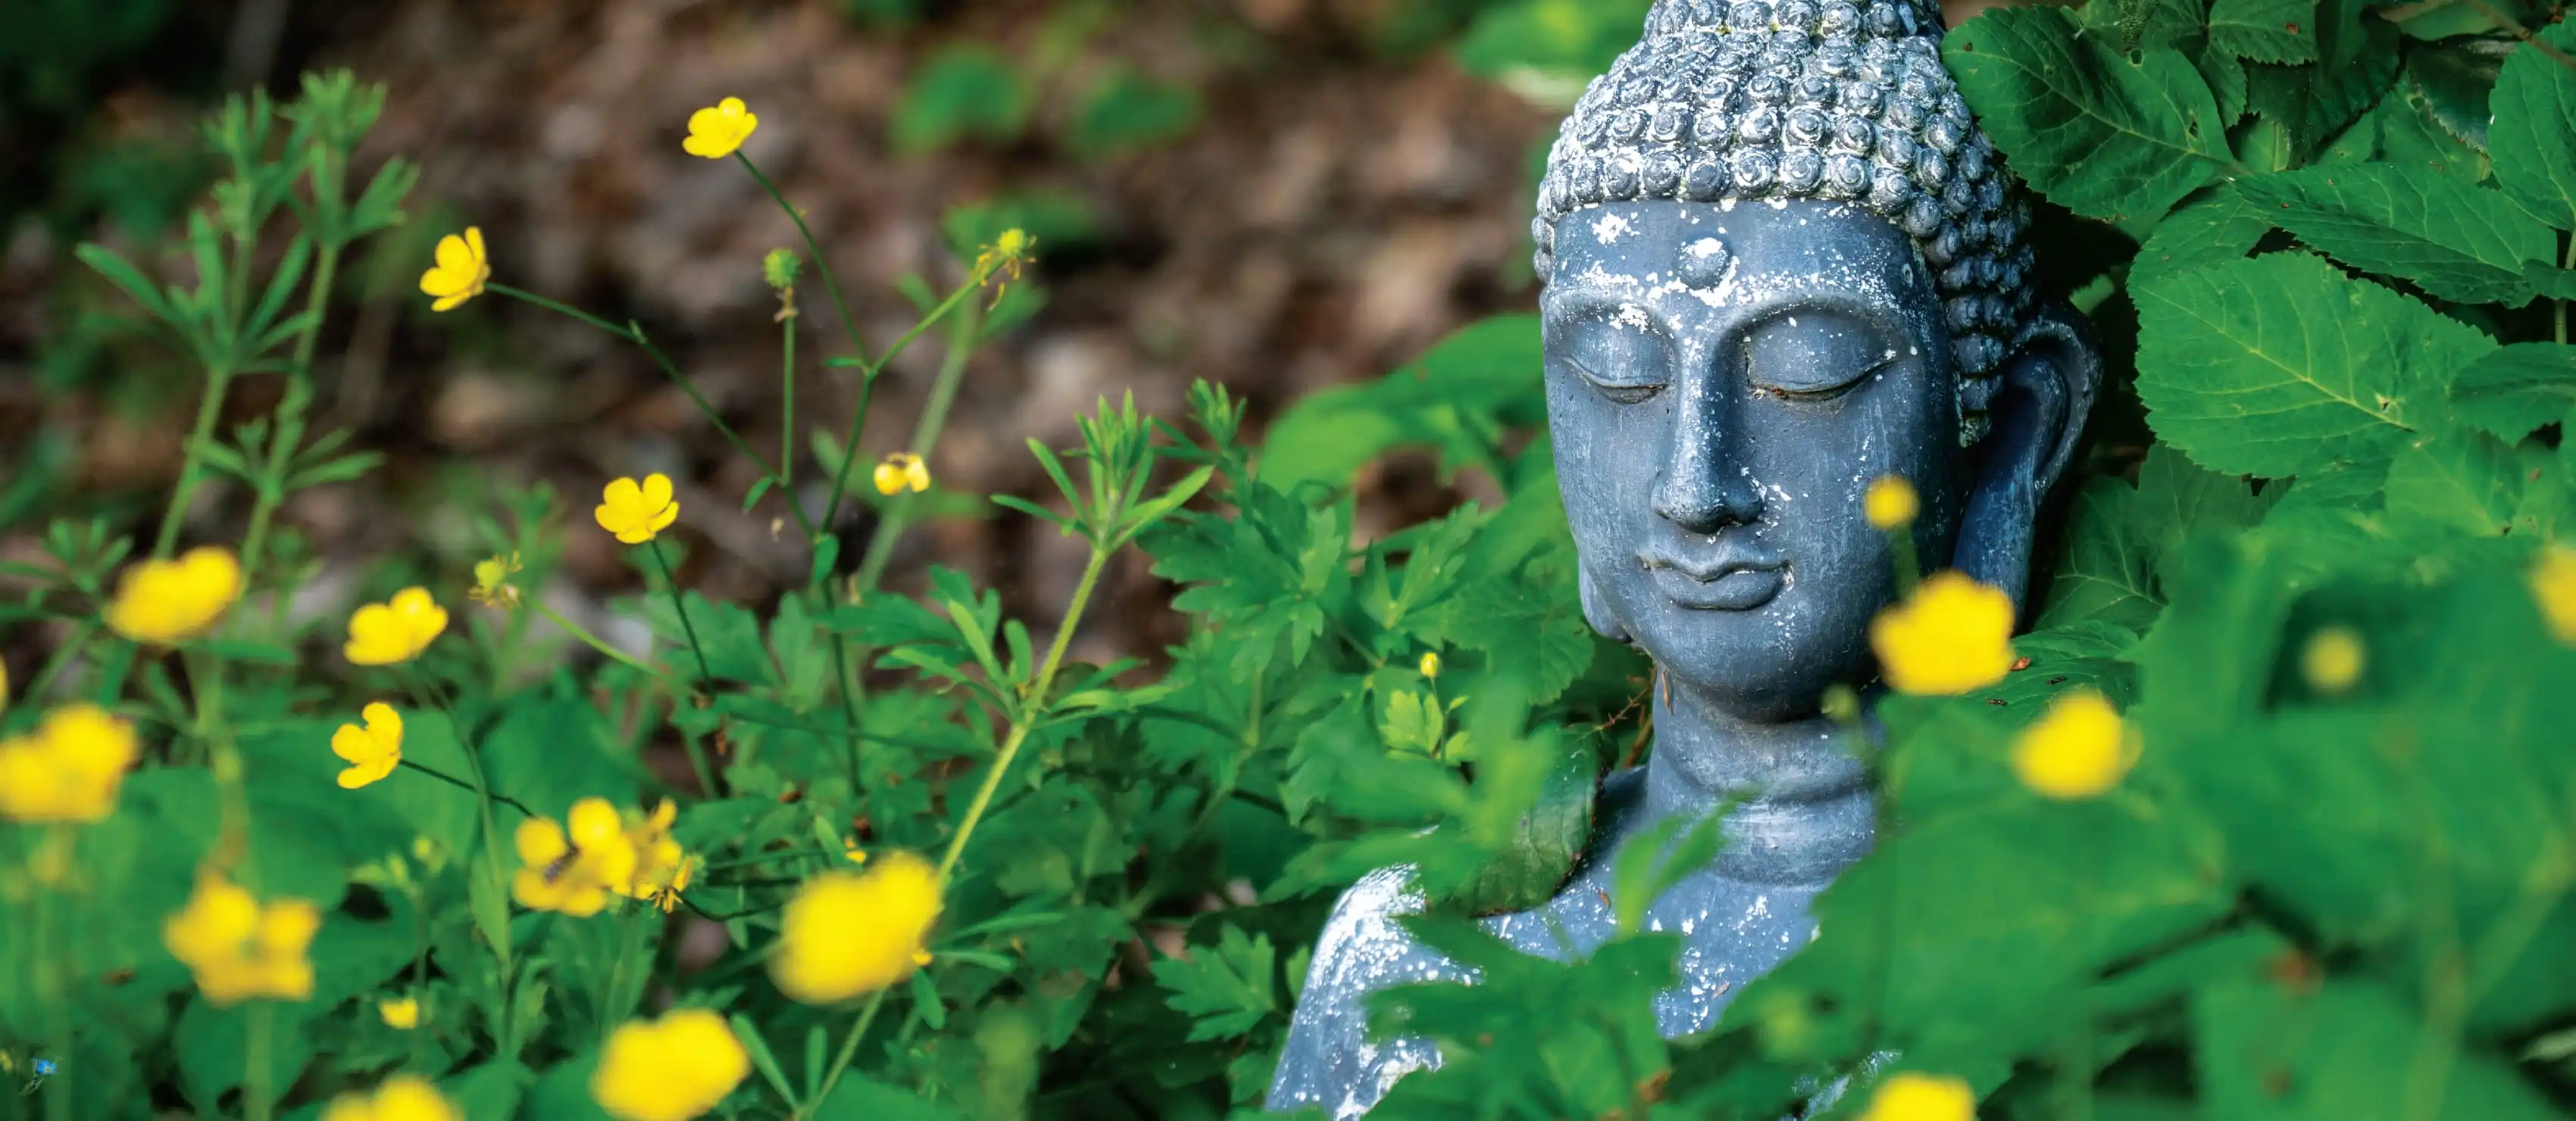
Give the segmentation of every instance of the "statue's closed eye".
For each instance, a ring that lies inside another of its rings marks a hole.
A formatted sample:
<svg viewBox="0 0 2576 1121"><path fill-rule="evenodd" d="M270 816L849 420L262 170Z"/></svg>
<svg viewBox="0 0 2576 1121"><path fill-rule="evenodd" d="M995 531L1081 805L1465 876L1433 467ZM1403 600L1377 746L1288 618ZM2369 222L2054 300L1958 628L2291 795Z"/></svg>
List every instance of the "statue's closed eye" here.
<svg viewBox="0 0 2576 1121"><path fill-rule="evenodd" d="M1616 314L1585 316L1570 324L1559 351L1565 364L1605 397L1620 404L1634 404L1650 399L1670 383L1670 363L1663 334L1640 313L1629 312L1625 319Z"/></svg>
<svg viewBox="0 0 2576 1121"><path fill-rule="evenodd" d="M1781 396L1823 401L1841 395L1900 357L1902 344L1882 339L1879 333L1843 315L1813 311L1775 316L1748 333L1743 345L1748 376L1755 387Z"/></svg>

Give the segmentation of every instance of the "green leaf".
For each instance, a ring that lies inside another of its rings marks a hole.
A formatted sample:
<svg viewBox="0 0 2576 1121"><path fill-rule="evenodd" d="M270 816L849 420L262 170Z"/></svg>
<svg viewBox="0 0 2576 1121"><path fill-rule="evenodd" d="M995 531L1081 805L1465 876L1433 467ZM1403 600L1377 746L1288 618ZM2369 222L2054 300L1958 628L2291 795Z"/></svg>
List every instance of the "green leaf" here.
<svg viewBox="0 0 2576 1121"><path fill-rule="evenodd" d="M2532 296L2521 276L2525 262L2549 260L2556 253L2556 235L2501 194L2428 170L2390 164L2307 169L2239 180L2235 187L2273 222L2317 248L2361 270L2413 281L2433 296L2458 302L2521 304Z"/></svg>
<svg viewBox="0 0 2576 1121"><path fill-rule="evenodd" d="M1536 315L1493 316L1449 335L1414 362L1376 382L1323 390L1301 398L1271 425L1258 466L1262 480L1287 491L1307 479L1341 484L1361 467L1398 446L1438 446L1445 465L1476 462L1491 455L1493 440L1477 426L1508 417L1534 423L1544 416L1540 329Z"/></svg>
<svg viewBox="0 0 2576 1121"><path fill-rule="evenodd" d="M1557 894L1572 877L1593 829L1601 775L1601 760L1588 743L1568 743L1552 757L1537 800L1510 831L1503 846L1462 884L1434 902L1442 910L1479 916L1536 909Z"/></svg>
<svg viewBox="0 0 2576 1121"><path fill-rule="evenodd" d="M2412 87L2421 96L2430 117L2449 136L2482 150L2488 147L2491 97L2503 60L2516 50L2516 40L2502 37L2470 36L2458 39L2421 45L2408 52L2407 73Z"/></svg>
<svg viewBox="0 0 2576 1121"><path fill-rule="evenodd" d="M2271 499L2256 496L2243 479L2203 470L2166 444L2151 446L2134 487L2117 478L2095 479L2079 497L2066 557L2054 575L2049 603L2039 622L2042 627L2068 626L2086 620L2100 620L2143 632L2166 602L2156 571L2163 558L2192 533L2250 526L2258 522Z"/></svg>
<svg viewBox="0 0 2576 1121"><path fill-rule="evenodd" d="M1240 1037L1265 1020L1285 1015L1276 1000L1276 954L1267 934L1247 937L1240 928L1226 923L1216 946L1196 946L1188 956L1163 957L1151 964L1154 979L1169 992L1164 1003L1194 1019L1186 1040L1192 1042Z"/></svg>
<svg viewBox="0 0 2576 1121"><path fill-rule="evenodd" d="M2200 75L2180 52L2167 48L2147 49L2133 61L2095 39L2079 38L2075 15L2055 7L1992 9L1952 31L1943 41L1943 57L1988 131L2015 169L2048 199L2084 215L2118 221L2153 222L2194 189L2212 180L2229 162L2218 106Z"/></svg>
<svg viewBox="0 0 2576 1121"><path fill-rule="evenodd" d="M2269 255L2160 278L2133 291L2141 316L2138 392L2159 435L2214 471L2275 479L2335 465L2387 460L2415 432L2443 420L2440 377L2495 348L2485 334L2375 284L2351 279L2316 257L2294 253Z"/></svg>
<svg viewBox="0 0 2576 1121"><path fill-rule="evenodd" d="M2495 175L2504 192L2544 221L2562 229L2576 229L2576 128L2576 73L2543 52L2537 43L2524 45L2504 61L2490 100L2489 152ZM2576 53L2576 23L2561 23L2541 30L2536 41L2554 46L2563 54Z"/></svg>
<svg viewBox="0 0 2576 1121"><path fill-rule="evenodd" d="M2221 188L2180 208L2155 226L2154 232L2144 241L2130 268L2129 283L2133 286L2145 283L2161 275L2242 259L2272 227L2271 219L2237 192Z"/></svg>
<svg viewBox="0 0 2576 1121"><path fill-rule="evenodd" d="M2305 63L2317 60L2316 26L2317 0L2213 0L2208 15L2208 32L2212 48L2263 63Z"/></svg>
<svg viewBox="0 0 2576 1121"><path fill-rule="evenodd" d="M169 1042L188 1096L210 1114L221 1097L242 1084L248 1061L249 1018L256 1007L268 1014L269 1085L273 1094L291 1086L315 1054L314 1038L305 1025L314 1010L311 1005L286 1002L258 1002L219 1007L201 998L193 1001L181 1015Z"/></svg>
<svg viewBox="0 0 2576 1121"><path fill-rule="evenodd" d="M940 50L908 82L891 124L895 145L908 152L926 152L966 138L1002 144L1016 138L1022 129L1032 97L1017 69L999 55L982 45L962 44Z"/></svg>
<svg viewBox="0 0 2576 1121"><path fill-rule="evenodd" d="M2452 408L2461 421L2509 441L2519 441L2545 425L2563 422L2576 408L2576 345L2534 342L2509 344L2456 371L2449 389Z"/></svg>
<svg viewBox="0 0 2576 1121"><path fill-rule="evenodd" d="M1114 70L1091 88L1075 115L1068 141L1077 154L1092 159L1154 147L1185 136L1196 126L1203 112L1197 95L1185 87L1170 85L1122 68Z"/></svg>
<svg viewBox="0 0 2576 1121"><path fill-rule="evenodd" d="M2562 1115L2506 1064L2487 1053L2463 1049L2456 1037L2422 1023L2407 1001L2375 983L2334 979L2306 990L2256 975L2199 991L2191 1005L2196 1070L2202 1082L2204 1115L2249 1121L2346 1121L2359 1117L2390 1116L2403 1103L2404 1115L2434 1121L2545 1121Z"/></svg>
<svg viewBox="0 0 2576 1121"><path fill-rule="evenodd" d="M2530 521L2517 525L2526 515L2524 500L2528 470L2511 448L2482 433L2463 433L2456 437L2427 441L2405 451L2392 466L2385 491L2388 514L2416 526L2437 529L2460 536L2489 538L2544 530L2540 512L2531 512Z"/></svg>

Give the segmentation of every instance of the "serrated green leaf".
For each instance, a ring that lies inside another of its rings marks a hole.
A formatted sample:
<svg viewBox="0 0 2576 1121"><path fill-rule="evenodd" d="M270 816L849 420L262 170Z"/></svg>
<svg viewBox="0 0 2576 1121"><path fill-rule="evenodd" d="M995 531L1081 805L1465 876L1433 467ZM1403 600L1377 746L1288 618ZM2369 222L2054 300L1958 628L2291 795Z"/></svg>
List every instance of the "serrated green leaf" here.
<svg viewBox="0 0 2576 1121"><path fill-rule="evenodd" d="M2309 990L2258 975L2201 990L2192 1001L2196 1069L2203 1078L2205 1115L2256 1121L2334 1121L2389 1114L2398 1103L2408 1103L2407 1115L2434 1121L2545 1121L2562 1115L2505 1063L2423 1023L2408 1001L2372 982L2336 979ZM2438 1080L2422 1072L2439 1070Z"/></svg>
<svg viewBox="0 0 2576 1121"><path fill-rule="evenodd" d="M2232 190L2221 188L2182 207L2157 224L2152 235L2142 244L2131 267L2129 282L2133 287L2161 275L2242 259L2271 228L2271 221L2259 208Z"/></svg>
<svg viewBox="0 0 2576 1121"><path fill-rule="evenodd" d="M2271 502L2255 495L2244 480L2204 470L2167 445L2157 444L2150 449L2135 486L2116 478L2097 479L2081 493L2072 521L2068 552L2055 573L2040 626L2053 629L2095 619L2143 632L2166 602L2157 574L2159 563L2190 534L2255 525Z"/></svg>
<svg viewBox="0 0 2576 1121"><path fill-rule="evenodd" d="M2361 270L2413 281L2433 296L2460 302L2522 304L2531 295L2522 278L2523 263L2550 259L2556 251L2556 235L2501 194L2428 170L2390 164L2300 170L2237 180L2236 189L2273 221L2305 242Z"/></svg>
<svg viewBox="0 0 2576 1121"><path fill-rule="evenodd" d="M1217 946L1197 946L1188 957L1165 957L1151 963L1155 981L1168 991L1164 1002L1170 1007L1194 1018L1186 1040L1193 1042L1240 1037L1264 1020L1281 1014L1276 998L1276 954L1267 934L1248 937L1236 925L1224 925Z"/></svg>
<svg viewBox="0 0 2576 1121"><path fill-rule="evenodd" d="M2516 40L2503 37L2467 36L2458 39L2421 45L2408 52L2407 74L2414 91L2422 98L2432 120L2451 137L2484 151L2488 143L2491 95L2503 61L2517 47Z"/></svg>
<svg viewBox="0 0 2576 1121"><path fill-rule="evenodd" d="M2389 514L2412 527L2428 527L2470 537L2498 537L2513 531L2524 488L2523 469L2512 449L2481 433L2465 433L2461 437L2426 441L2403 452L2392 465L2386 486L2386 503Z"/></svg>
<svg viewBox="0 0 2576 1121"><path fill-rule="evenodd" d="M2094 39L2080 38L2074 14L2052 7L1992 9L1952 31L1943 41L1943 56L1994 141L2024 178L2049 199L2084 215L2118 221L2152 222L2193 190L2214 178L2229 162L2217 104L2197 71L2180 52L2167 48L2147 49L2133 61Z"/></svg>
<svg viewBox="0 0 2576 1121"><path fill-rule="evenodd" d="M2343 463L2382 461L2394 456L2413 433L2444 421L2443 376L2495 349L2495 343L2478 331L2375 284L2349 278L2318 257L2293 253L2270 255L2162 277L2133 289L2142 322L2138 389L2159 435L2206 467L2222 473L2281 479Z"/></svg>
<svg viewBox="0 0 2576 1121"><path fill-rule="evenodd" d="M2488 149L2497 181L2506 193L2538 217L2561 229L2576 229L2576 127L2576 73L2545 53L2536 44L2525 44L2504 60L2492 94ZM2576 23L2562 23L2541 30L2537 40L2555 46L2562 53L2576 53Z"/></svg>
<svg viewBox="0 0 2576 1121"><path fill-rule="evenodd" d="M2545 425L2559 422L2576 410L2576 345L2537 342L2506 345L2459 370L2452 378L2449 390L2453 411L2463 422L2509 441L2519 441Z"/></svg>
<svg viewBox="0 0 2576 1121"><path fill-rule="evenodd" d="M2208 32L2212 48L2248 59L2268 63L2305 63L2317 60L2316 25L2317 0L2214 0L2208 12Z"/></svg>

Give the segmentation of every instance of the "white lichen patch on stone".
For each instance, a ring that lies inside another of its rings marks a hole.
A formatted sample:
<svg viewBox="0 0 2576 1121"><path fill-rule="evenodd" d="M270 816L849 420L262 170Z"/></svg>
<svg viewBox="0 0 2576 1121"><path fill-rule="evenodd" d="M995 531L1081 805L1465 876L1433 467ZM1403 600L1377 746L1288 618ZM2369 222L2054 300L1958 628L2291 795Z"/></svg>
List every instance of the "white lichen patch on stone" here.
<svg viewBox="0 0 2576 1121"><path fill-rule="evenodd" d="M1606 214L1596 220L1592 226L1592 231L1597 241L1604 246L1616 245L1620 238L1634 232L1632 225L1625 216L1616 214Z"/></svg>

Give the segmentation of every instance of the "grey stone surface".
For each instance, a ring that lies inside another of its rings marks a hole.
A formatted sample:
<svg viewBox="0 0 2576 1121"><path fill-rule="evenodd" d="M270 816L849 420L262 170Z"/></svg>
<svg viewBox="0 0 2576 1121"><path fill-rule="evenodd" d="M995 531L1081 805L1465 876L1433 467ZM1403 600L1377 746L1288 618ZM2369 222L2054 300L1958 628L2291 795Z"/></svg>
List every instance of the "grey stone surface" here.
<svg viewBox="0 0 2576 1121"><path fill-rule="evenodd" d="M1651 904L1649 927L1682 935L1681 983L1657 1000L1662 1031L1674 1038L1709 1028L1735 992L1813 938L1810 900L1872 845L1874 811L1857 745L1817 710L1828 687L1873 678L1866 625L1894 596L1887 542L1861 515L1863 491L1880 475L1903 475L1918 488L1917 554L2024 597L2038 513L2069 462L2099 377L2099 355L2078 316L2030 291L2027 211L1938 61L1938 16L1927 3L1662 0L1648 17L1647 36L1578 104L1554 151L1537 221L1547 395L1560 483L1577 549L1585 616L1601 633L1638 644L1661 669L1650 762L1606 781L1594 838L1571 884L1542 909L1482 919L1486 929L1528 953L1563 960L1587 954L1613 934L1607 879L1620 847L1668 816L1704 817L1737 796L1719 857ZM1429 1040L1367 1038L1363 997L1390 984L1475 977L1409 938L1394 920L1423 904L1402 867L1368 875L1341 898L1320 937L1268 1103L1273 1110L1320 1106L1338 1120L1363 1115L1402 1074L1440 1062Z"/></svg>

